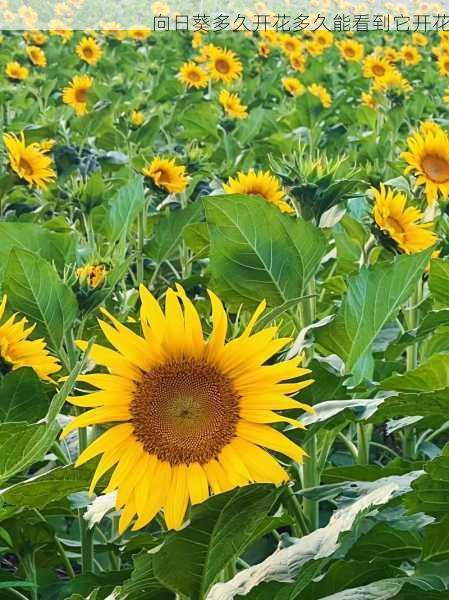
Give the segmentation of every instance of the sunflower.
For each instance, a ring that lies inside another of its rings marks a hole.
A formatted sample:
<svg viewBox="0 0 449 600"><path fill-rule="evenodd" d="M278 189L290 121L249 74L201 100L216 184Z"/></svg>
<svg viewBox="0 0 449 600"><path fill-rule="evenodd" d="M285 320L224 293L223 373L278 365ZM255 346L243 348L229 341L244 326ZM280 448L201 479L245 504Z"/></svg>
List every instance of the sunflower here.
<svg viewBox="0 0 449 600"><path fill-rule="evenodd" d="M419 32L413 32L412 35L412 42L417 45L423 47L427 45L428 41L427 37L423 34Z"/></svg>
<svg viewBox="0 0 449 600"><path fill-rule="evenodd" d="M305 47L306 51L313 57L317 57L323 54L325 49L324 47L317 43L312 39L306 41Z"/></svg>
<svg viewBox="0 0 449 600"><path fill-rule="evenodd" d="M26 146L23 131L19 137L11 133L3 135L3 140L7 150L10 165L13 170L19 177L27 182L30 186L34 185L39 188L45 189L49 183L56 178L56 174L52 167L52 160L47 155L47 151L38 143L33 143Z"/></svg>
<svg viewBox="0 0 449 600"><path fill-rule="evenodd" d="M363 73L364 77L371 78L383 77L386 73L390 72L393 68L390 62L387 58L371 55L364 60L363 65Z"/></svg>
<svg viewBox="0 0 449 600"><path fill-rule="evenodd" d="M301 41L297 38L293 36L288 34L281 35L280 43L280 47L284 53L288 56L290 56L294 54L298 54L302 49L302 45Z"/></svg>
<svg viewBox="0 0 449 600"><path fill-rule="evenodd" d="M293 213L294 209L285 201L285 194L280 185L279 181L272 175L268 172L250 170L248 173L239 172L236 178L230 178L228 183L223 185L224 191L228 194L240 194L261 196L269 203L275 205L284 213Z"/></svg>
<svg viewBox="0 0 449 600"><path fill-rule="evenodd" d="M419 186L425 186L425 191L428 203L431 205L436 201L439 193L444 197L449 196L449 139L445 132L441 130L435 132L428 132L424 134L416 132L407 139L408 151L401 153L401 158L405 160L409 165L406 169L406 174L411 172L417 177L416 184Z"/></svg>
<svg viewBox="0 0 449 600"><path fill-rule="evenodd" d="M248 107L242 104L238 94L233 94L223 88L219 95L219 101L223 108L226 114L235 119L245 119L248 115L247 108Z"/></svg>
<svg viewBox="0 0 449 600"><path fill-rule="evenodd" d="M214 47L211 52L210 62L208 63L212 79L215 81L222 81L225 83L230 83L241 76L243 68L242 64L234 52L220 48Z"/></svg>
<svg viewBox="0 0 449 600"><path fill-rule="evenodd" d="M313 38L314 42L324 49L329 48L333 43L334 38L333 33L325 29L321 30L317 29L314 33Z"/></svg>
<svg viewBox="0 0 449 600"><path fill-rule="evenodd" d="M143 27L137 27L127 31L128 37L136 41L143 41L147 39L151 34L151 30L147 29Z"/></svg>
<svg viewBox="0 0 449 600"><path fill-rule="evenodd" d="M449 76L449 55L441 55L438 59L438 65L440 74L445 76Z"/></svg>
<svg viewBox="0 0 449 600"><path fill-rule="evenodd" d="M47 60L45 54L41 48L37 46L27 46L26 50L28 57L34 65L42 68L47 66Z"/></svg>
<svg viewBox="0 0 449 600"><path fill-rule="evenodd" d="M390 188L388 192L382 184L380 190L372 189L375 199L375 203L373 209L373 215L376 223L380 230L386 234L397 246L403 252L409 254L420 252L430 247L435 244L438 238L433 232L429 230L433 225L430 223L423 224L418 222L423 216L422 212L415 207L406 207L407 201L405 194L393 192Z"/></svg>
<svg viewBox="0 0 449 600"><path fill-rule="evenodd" d="M304 87L298 79L294 77L283 77L282 80L282 84L284 88L290 95L295 96L299 95L304 92Z"/></svg>
<svg viewBox="0 0 449 600"><path fill-rule="evenodd" d="M140 126L144 123L145 119L144 113L138 110L133 110L130 117L131 124L136 127Z"/></svg>
<svg viewBox="0 0 449 600"><path fill-rule="evenodd" d="M332 98L331 96L324 86L315 83L308 86L308 91L314 96L318 98L324 108L329 108L332 103Z"/></svg>
<svg viewBox="0 0 449 600"><path fill-rule="evenodd" d="M350 62L359 62L363 59L364 53L364 45L354 40L344 40L336 44L338 48L343 59Z"/></svg>
<svg viewBox="0 0 449 600"><path fill-rule="evenodd" d="M133 530L144 528L162 509L168 530L182 527L189 504L202 503L212 493L218 493L255 482L281 484L289 479L287 473L265 448L284 454L301 463L305 452L270 424L284 421L300 427L299 422L273 411L291 409L312 410L288 396L311 384L310 380L296 381L310 371L300 368L300 357L268 366L267 361L289 342L286 338L276 339L276 327L252 332L265 304L261 304L240 336L226 343L227 315L219 298L210 292L213 330L205 341L199 313L180 285L176 291L167 289L164 312L149 290L140 286L142 336L136 334L103 309L110 323L99 319L100 327L114 350L94 344L89 355L95 362L108 368L110 373L81 375L78 380L98 388L93 393L69 398L70 403L91 409L74 419L62 432L64 437L76 428L102 424L112 424L78 458L76 465L81 465L98 455L102 455L91 483L90 493L108 469L114 469L105 492L117 491L116 508L122 508L118 531L124 532L137 514ZM86 342L77 341L83 351L87 346Z"/></svg>
<svg viewBox="0 0 449 600"><path fill-rule="evenodd" d="M40 31L37 31L33 33L32 32L31 37L35 45L39 46L43 46L46 42L48 38L44 33Z"/></svg>
<svg viewBox="0 0 449 600"><path fill-rule="evenodd" d="M44 339L28 340L36 325L25 328L27 321L24 317L19 321L15 320L18 316L14 315L2 323L8 297L4 294L0 307L0 374L4 375L11 371L16 370L22 367L31 367L41 379L51 381L50 375L54 374L60 370L60 366L56 358L50 356Z"/></svg>
<svg viewBox="0 0 449 600"><path fill-rule="evenodd" d="M93 37L83 37L76 47L76 52L80 59L81 59L90 65L95 65L101 57L102 51L96 41Z"/></svg>
<svg viewBox="0 0 449 600"><path fill-rule="evenodd" d="M192 49L196 49L202 46L203 42L203 34L199 31L195 31L192 36Z"/></svg>
<svg viewBox="0 0 449 600"><path fill-rule="evenodd" d="M108 270L105 264L90 264L90 263L80 267L76 271L76 275L80 283L94 289L100 286L104 283Z"/></svg>
<svg viewBox="0 0 449 600"><path fill-rule="evenodd" d="M305 55L301 53L297 53L299 54L294 54L289 56L290 62L291 67L295 70L301 73L304 73L305 69L306 59Z"/></svg>
<svg viewBox="0 0 449 600"><path fill-rule="evenodd" d="M207 87L209 78L205 70L193 62L191 61L183 64L180 69L179 73L179 77L180 81L190 88L200 89Z"/></svg>
<svg viewBox="0 0 449 600"><path fill-rule="evenodd" d="M152 179L155 185L171 193L179 193L184 191L188 182L188 177L185 172L185 166L176 164L175 159L172 159L156 156L147 167L143 168L143 174Z"/></svg>
<svg viewBox="0 0 449 600"><path fill-rule="evenodd" d="M25 80L29 74L29 70L25 67L21 65L17 62L10 62L6 64L5 73L8 78L12 80Z"/></svg>
<svg viewBox="0 0 449 600"><path fill-rule="evenodd" d="M271 50L268 44L264 42L262 42L258 44L258 53L260 57L266 58L270 55L271 51Z"/></svg>
<svg viewBox="0 0 449 600"><path fill-rule="evenodd" d="M384 76L375 78L373 84L373 90L379 92L386 93L390 91L394 91L398 94L403 94L412 90L412 87L407 79L403 77L399 71L395 68L390 69L392 70L386 72Z"/></svg>
<svg viewBox="0 0 449 600"><path fill-rule="evenodd" d="M87 75L75 75L69 85L64 88L63 93L63 102L73 108L78 116L82 116L87 114L88 110L87 106L88 94L93 84L93 78Z"/></svg>
<svg viewBox="0 0 449 600"><path fill-rule="evenodd" d="M401 54L401 58L405 64L412 66L417 65L422 60L422 56L414 46L408 44L404 44L401 48L400 52Z"/></svg>
<svg viewBox="0 0 449 600"><path fill-rule="evenodd" d="M361 104L375 110L378 106L376 101L371 93L363 92L362 91L361 100Z"/></svg>

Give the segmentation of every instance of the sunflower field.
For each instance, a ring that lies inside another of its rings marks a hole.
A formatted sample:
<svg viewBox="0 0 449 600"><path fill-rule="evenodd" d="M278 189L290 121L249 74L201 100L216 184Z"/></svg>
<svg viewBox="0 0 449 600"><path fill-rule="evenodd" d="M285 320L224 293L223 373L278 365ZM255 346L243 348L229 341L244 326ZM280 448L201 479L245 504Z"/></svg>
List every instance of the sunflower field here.
<svg viewBox="0 0 449 600"><path fill-rule="evenodd" d="M449 600L449 52L449 31L335 33L324 29L296 32L152 32L148 29L76 31L56 27L52 30L2 31L0 50L0 600Z"/></svg>

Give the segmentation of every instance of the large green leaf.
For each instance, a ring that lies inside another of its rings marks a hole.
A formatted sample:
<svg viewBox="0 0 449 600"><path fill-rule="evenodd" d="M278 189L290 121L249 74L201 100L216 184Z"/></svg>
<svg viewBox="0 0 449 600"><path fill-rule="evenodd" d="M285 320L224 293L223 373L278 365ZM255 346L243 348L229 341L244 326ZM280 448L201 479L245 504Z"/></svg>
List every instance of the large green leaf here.
<svg viewBox="0 0 449 600"><path fill-rule="evenodd" d="M439 303L447 305L449 304L449 261L441 259L435 259L430 262L429 287L433 296Z"/></svg>
<svg viewBox="0 0 449 600"><path fill-rule="evenodd" d="M37 421L46 414L48 407L48 397L41 381L34 371L30 368L22 368L11 372L2 378L0 378L0 422L18 422L22 421L31 422Z"/></svg>
<svg viewBox="0 0 449 600"><path fill-rule="evenodd" d="M31 223L26 223L0 222L0 271L6 263L8 256L12 248L17 248L34 252L44 259L50 262L54 262L59 271L62 271L66 265L75 262L75 252L76 236L72 234L52 232L39 225Z"/></svg>
<svg viewBox="0 0 449 600"><path fill-rule="evenodd" d="M155 577L153 569L151 554L144 551L132 557L134 566L130 579L126 580L121 588L117 592L117 600L174 600L177 595L163 587L159 580Z"/></svg>
<svg viewBox="0 0 449 600"><path fill-rule="evenodd" d="M292 299L303 296L307 283L319 268L321 260L326 250L326 242L324 236L318 228L302 220L297 220L280 212L277 208L260 198L253 196L233 195L229 196L211 196L205 200L206 216L210 231L211 245L211 286L228 302L234 305L244 304L251 307L263 299L271 306L278 306Z"/></svg>
<svg viewBox="0 0 449 600"><path fill-rule="evenodd" d="M181 531L168 535L160 551L152 557L155 576L169 589L188 596L192 600L201 600L221 571L234 559L242 554L260 533L260 528L264 525L266 517L282 490L269 485L251 485L232 492L215 496L192 510L191 524Z"/></svg>
<svg viewBox="0 0 449 600"><path fill-rule="evenodd" d="M87 464L76 468L72 465L61 467L57 467L40 475L30 478L23 482L16 484L1 491L0 496L7 502L14 505L31 507L41 509L51 502L62 499L73 493L87 489L93 474L93 470L91 465Z"/></svg>
<svg viewBox="0 0 449 600"><path fill-rule="evenodd" d="M326 350L339 356L345 361L347 372L352 372L355 366L370 350L375 339L386 323L394 317L413 291L429 260L430 250L419 254L399 256L392 263L382 263L372 267L364 268L356 275L349 279L348 290L335 319L329 325L319 329L316 335L318 341Z"/></svg>
<svg viewBox="0 0 449 600"><path fill-rule="evenodd" d="M53 349L57 351L61 346L64 335L72 325L77 314L77 301L72 291L60 278L52 266L35 254L19 249L13 249L9 256L4 277L4 289L8 296L8 307L27 316L32 323L36 323L36 333L47 339Z"/></svg>
<svg viewBox="0 0 449 600"><path fill-rule="evenodd" d="M385 390L391 390L414 393L438 391L449 388L449 354L438 354L433 356L427 361L416 368L403 374L394 375L382 381L380 387Z"/></svg>
<svg viewBox="0 0 449 600"><path fill-rule="evenodd" d="M437 523L433 523L427 526L424 531L424 538L422 559L426 561L439 561L449 559L449 515Z"/></svg>
<svg viewBox="0 0 449 600"><path fill-rule="evenodd" d="M19 423L8 423L0 424L0 483L5 482L14 475L22 471L43 457L55 440L61 427L56 419L61 410L67 397L71 392L75 382L84 365L86 353L90 350L88 348L83 356L74 367L61 389L54 395L44 421L35 424Z"/></svg>

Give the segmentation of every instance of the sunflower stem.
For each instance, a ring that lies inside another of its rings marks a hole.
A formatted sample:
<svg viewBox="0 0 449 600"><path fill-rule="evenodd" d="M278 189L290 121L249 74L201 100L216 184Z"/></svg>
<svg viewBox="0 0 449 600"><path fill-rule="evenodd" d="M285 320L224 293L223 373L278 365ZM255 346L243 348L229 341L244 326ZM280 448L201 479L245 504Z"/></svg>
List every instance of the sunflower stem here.
<svg viewBox="0 0 449 600"><path fill-rule="evenodd" d="M320 484L320 478L317 441L316 436L312 436L303 446L307 454L302 467L302 483L304 488L310 488L315 487ZM310 297L306 301L299 304L299 312L301 327L306 327L314 322L316 311L316 288L314 278L307 284L306 295ZM302 509L306 519L310 526L312 531L319 527L319 503L315 500L304 498L303 500ZM312 352L309 350L304 357L303 365L306 367L312 356Z"/></svg>
<svg viewBox="0 0 449 600"><path fill-rule="evenodd" d="M304 514L299 501L292 488L289 486L285 488L283 501L290 515L294 517L295 521L292 527L293 533L296 537L302 537L309 533L309 528Z"/></svg>
<svg viewBox="0 0 449 600"><path fill-rule="evenodd" d="M144 276L144 247L146 232L146 222L147 208L146 203L143 209L138 216L138 224L137 226L138 230L136 266L137 276L137 285L143 284Z"/></svg>
<svg viewBox="0 0 449 600"><path fill-rule="evenodd" d="M85 509L78 509L78 520L80 533L81 549L81 566L83 575L94 572L94 558L93 529L89 529L87 521L84 519ZM87 430L83 428L78 429L79 451L80 454L87 448ZM81 410L76 406L76 413L81 415Z"/></svg>
<svg viewBox="0 0 449 600"><path fill-rule="evenodd" d="M369 464L369 452L372 433L372 424L357 423L357 463L360 465L365 465Z"/></svg>
<svg viewBox="0 0 449 600"><path fill-rule="evenodd" d="M407 327L410 330L416 329L419 323L419 315L418 308L423 296L423 290L422 281L420 278L416 289L409 301L404 314ZM402 446L402 453L404 458L411 460L415 459L417 446L416 441L416 431L415 427L411 426L403 429ZM406 347L406 368L407 372L416 368L418 364L418 343L416 342Z"/></svg>

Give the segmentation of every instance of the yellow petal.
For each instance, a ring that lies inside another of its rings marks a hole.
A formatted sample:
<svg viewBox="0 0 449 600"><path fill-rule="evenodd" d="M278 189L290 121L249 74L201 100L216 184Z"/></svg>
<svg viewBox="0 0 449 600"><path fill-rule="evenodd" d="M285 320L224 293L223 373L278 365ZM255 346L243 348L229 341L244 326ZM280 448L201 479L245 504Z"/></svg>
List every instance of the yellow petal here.
<svg viewBox="0 0 449 600"><path fill-rule="evenodd" d="M183 464L172 467L172 476L170 488L168 492L164 507L164 517L168 529L178 529L182 526L187 508L189 495L187 481L187 466Z"/></svg>
<svg viewBox="0 0 449 600"><path fill-rule="evenodd" d="M198 504L209 498L209 489L207 477L201 465L197 463L191 463L188 467L187 480L190 498L192 504Z"/></svg>
<svg viewBox="0 0 449 600"><path fill-rule="evenodd" d="M87 462L91 459L99 454L112 450L125 442L128 437L132 434L133 428L131 424L125 423L113 427L103 433L92 442L79 456L75 464L77 467Z"/></svg>
<svg viewBox="0 0 449 600"><path fill-rule="evenodd" d="M237 425L236 431L237 435L250 442L257 444L286 455L298 462L301 462L305 452L280 432L264 424L250 423L241 420Z"/></svg>

